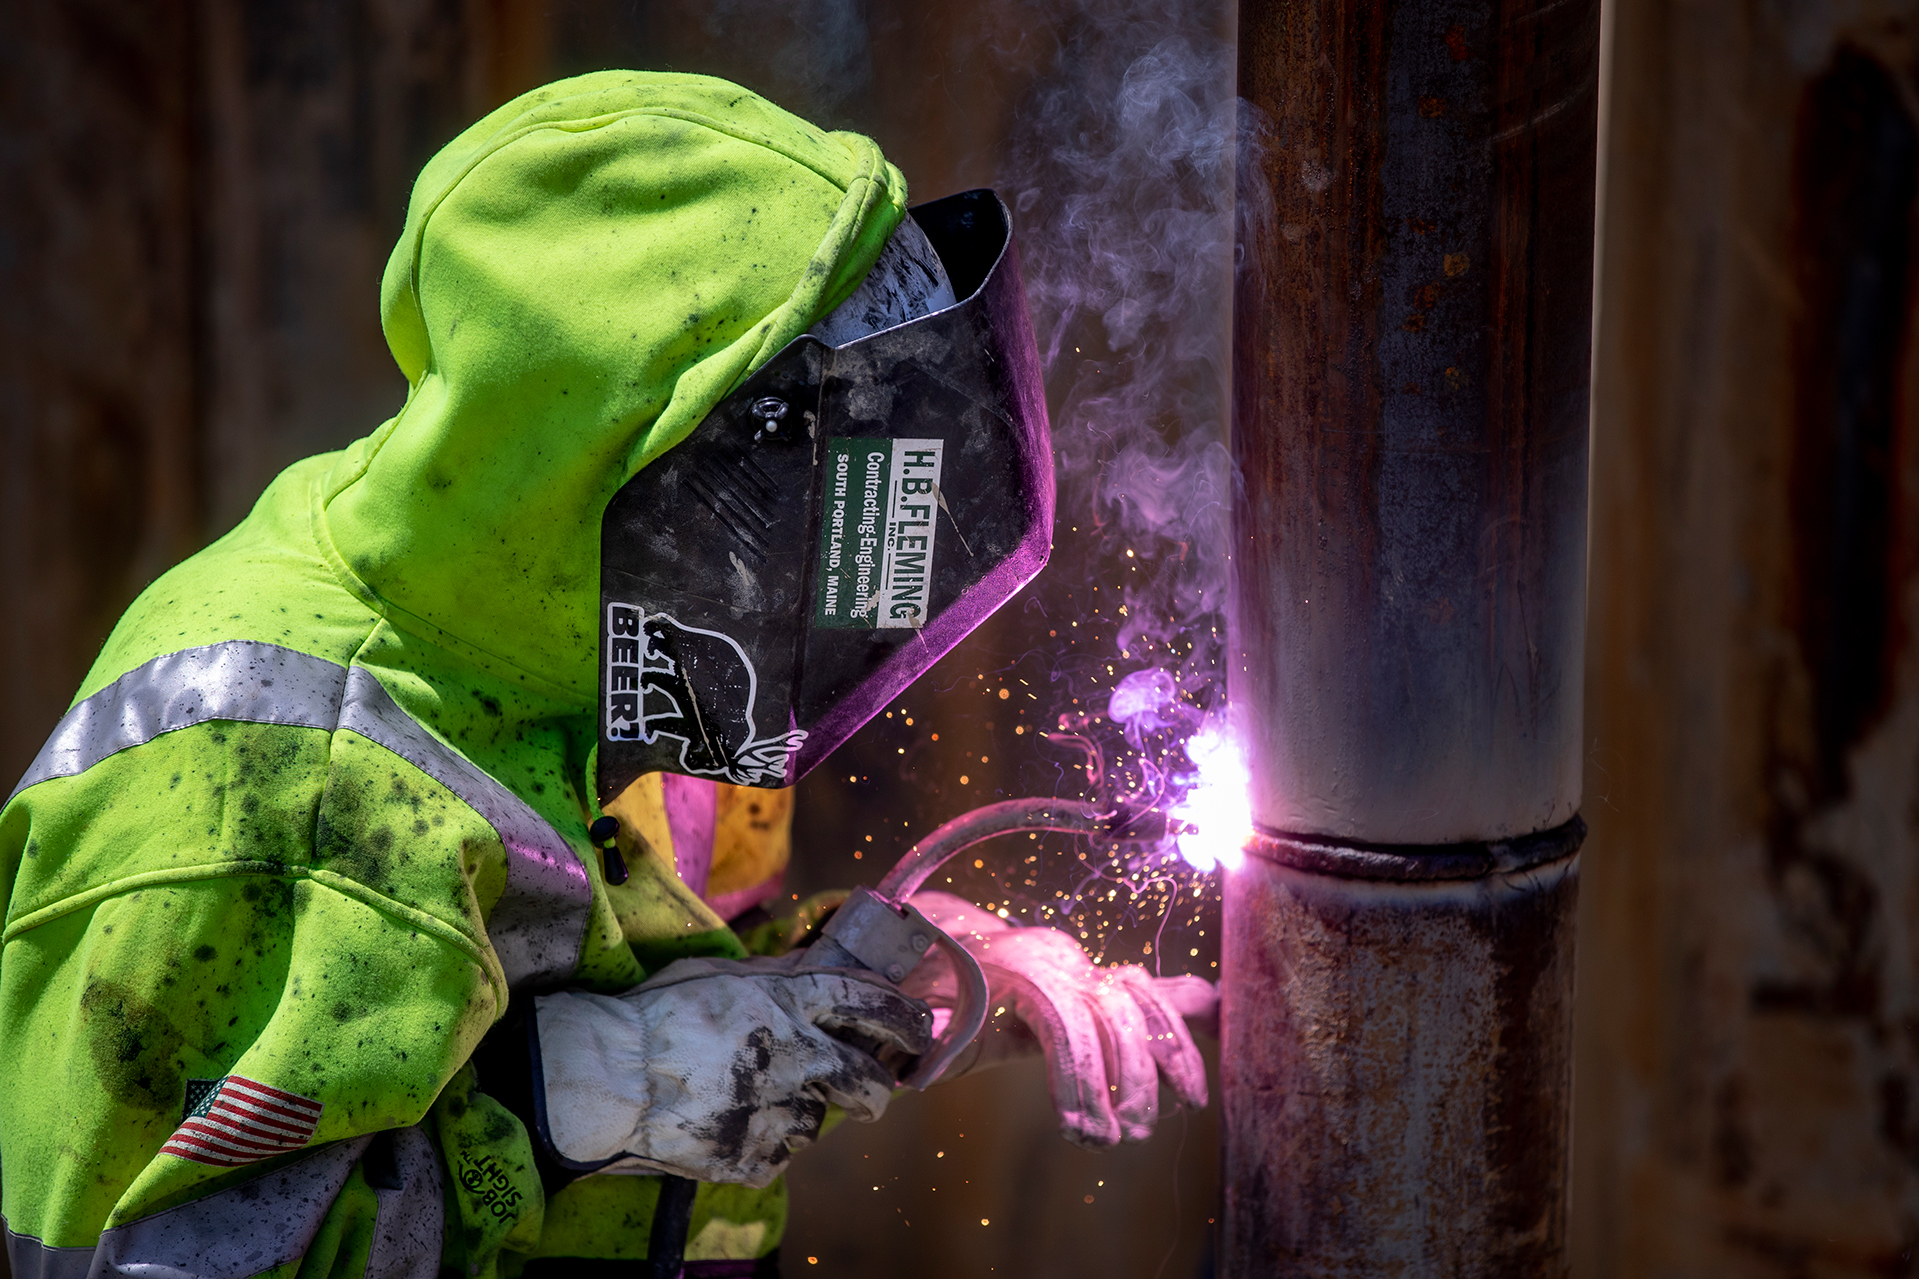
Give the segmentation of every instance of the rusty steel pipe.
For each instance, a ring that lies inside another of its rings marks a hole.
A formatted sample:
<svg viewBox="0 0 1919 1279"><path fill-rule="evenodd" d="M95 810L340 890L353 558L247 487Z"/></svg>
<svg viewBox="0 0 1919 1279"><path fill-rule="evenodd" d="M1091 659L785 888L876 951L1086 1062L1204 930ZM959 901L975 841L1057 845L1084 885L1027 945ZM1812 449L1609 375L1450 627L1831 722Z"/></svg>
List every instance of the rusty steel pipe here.
<svg viewBox="0 0 1919 1279"><path fill-rule="evenodd" d="M1225 885L1222 1084L1225 1199L1220 1255L1223 1276L1539 1276L1564 1274L1574 910L1578 868L1589 375L1599 6L1592 0L1240 0L1240 91L1271 127L1242 165L1234 344L1234 451L1244 484L1235 508L1232 701L1249 757L1258 840Z"/></svg>
<svg viewBox="0 0 1919 1279"><path fill-rule="evenodd" d="M1222 962L1223 1276L1405 1277L1556 1276L1565 1273L1565 1197L1578 828L1571 824L1514 844L1518 864L1471 878L1434 877L1429 855L1267 837L1228 882ZM1475 858L1462 850L1437 855L1443 860Z"/></svg>

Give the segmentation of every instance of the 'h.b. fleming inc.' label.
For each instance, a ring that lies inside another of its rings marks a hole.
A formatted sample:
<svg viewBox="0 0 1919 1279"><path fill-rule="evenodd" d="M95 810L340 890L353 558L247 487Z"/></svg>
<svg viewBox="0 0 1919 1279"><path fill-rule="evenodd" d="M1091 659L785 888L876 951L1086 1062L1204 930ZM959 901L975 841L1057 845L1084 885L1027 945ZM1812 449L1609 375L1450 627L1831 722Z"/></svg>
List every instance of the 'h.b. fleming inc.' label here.
<svg viewBox="0 0 1919 1279"><path fill-rule="evenodd" d="M827 627L919 628L925 624L928 609L944 442L940 439L833 438L827 444L827 474L815 606L815 623Z"/></svg>

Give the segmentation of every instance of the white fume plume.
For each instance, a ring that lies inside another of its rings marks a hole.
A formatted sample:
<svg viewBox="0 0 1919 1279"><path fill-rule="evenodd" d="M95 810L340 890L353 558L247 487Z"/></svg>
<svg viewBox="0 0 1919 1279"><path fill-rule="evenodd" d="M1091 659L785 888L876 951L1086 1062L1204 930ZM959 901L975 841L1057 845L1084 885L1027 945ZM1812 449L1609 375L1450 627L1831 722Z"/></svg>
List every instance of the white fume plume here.
<svg viewBox="0 0 1919 1279"><path fill-rule="evenodd" d="M1154 642L1169 650L1183 638L1203 638L1174 677L1187 694L1215 678L1214 634L1225 596L1232 469L1224 443L1228 398L1230 314L1234 256L1236 163L1262 136L1252 111L1236 100L1230 5L1172 0L1107 0L1054 6L1054 28L1062 33L1055 74L1040 84L1019 111L1020 131L1000 185L1016 206L1028 289L1048 373L1064 516L1141 550L1119 585L1128 608L1115 640L1124 654Z"/></svg>
<svg viewBox="0 0 1919 1279"><path fill-rule="evenodd" d="M1128 673L1115 687L1108 704L1109 718L1125 727L1129 740L1138 747L1142 735L1174 725L1178 717L1170 714L1178 697L1178 687L1171 675L1158 667Z"/></svg>

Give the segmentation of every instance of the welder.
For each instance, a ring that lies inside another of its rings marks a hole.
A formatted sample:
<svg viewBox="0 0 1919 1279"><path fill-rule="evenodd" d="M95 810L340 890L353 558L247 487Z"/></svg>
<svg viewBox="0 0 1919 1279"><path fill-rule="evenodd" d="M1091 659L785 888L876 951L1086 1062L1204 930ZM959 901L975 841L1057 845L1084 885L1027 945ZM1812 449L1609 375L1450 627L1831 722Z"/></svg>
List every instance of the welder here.
<svg viewBox="0 0 1919 1279"><path fill-rule="evenodd" d="M65 716L0 813L0 1204L16 1276L215 1275L774 1274L786 1207L781 1171L835 1116L874 1120L953 1002L952 966L930 960L904 985L862 968L808 963L807 917L770 918L788 853L789 783L1026 578L1001 569L1050 531L1050 474L1019 538L941 554L983 559L941 622L903 556L848 586L864 592L844 617L777 584L781 538L753 540L751 499L722 489L768 473L754 459L669 470L696 450L758 439L809 466L826 457L833 379L863 377L860 413L909 414L942 378L885 372L958 350L1013 407L982 414L1044 454L1043 408L1002 373L1033 354L1023 311L967 310L997 248L953 274L998 202L909 217L904 180L866 137L818 130L736 86L704 77L607 71L554 84L503 106L449 144L422 172L380 292L385 335L410 387L402 410L350 447L287 468L234 531L153 582L120 620ZM1093 1145L1150 1132L1162 1077L1184 1103L1204 1104L1204 1073L1181 1018L1206 998L1138 971L1096 968L1063 933L1019 928L951 897L923 893L915 903L982 961L1000 1014L959 1065L1043 1050L1065 1133ZM859 646L829 695L802 684L789 615ZM970 521L958 469L996 465L985 444L944 480L895 487ZM611 579L661 583L681 612L623 604ZM769 598L745 639L727 629L726 591ZM860 453L930 468L940 449L930 436Z"/></svg>

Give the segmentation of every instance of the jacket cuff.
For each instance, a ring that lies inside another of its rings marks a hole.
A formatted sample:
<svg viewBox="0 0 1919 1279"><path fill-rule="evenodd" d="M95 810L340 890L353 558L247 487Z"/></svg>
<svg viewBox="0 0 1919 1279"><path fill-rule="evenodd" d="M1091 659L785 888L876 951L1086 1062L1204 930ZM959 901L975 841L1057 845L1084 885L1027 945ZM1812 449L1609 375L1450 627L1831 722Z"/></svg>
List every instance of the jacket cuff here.
<svg viewBox="0 0 1919 1279"><path fill-rule="evenodd" d="M547 1122L545 1086L533 997L523 996L511 1001L506 1015L489 1030L472 1055L480 1089L521 1120L529 1135L536 1169L548 1200L559 1190L579 1177L601 1170L618 1158L583 1164L563 1157L554 1147Z"/></svg>

